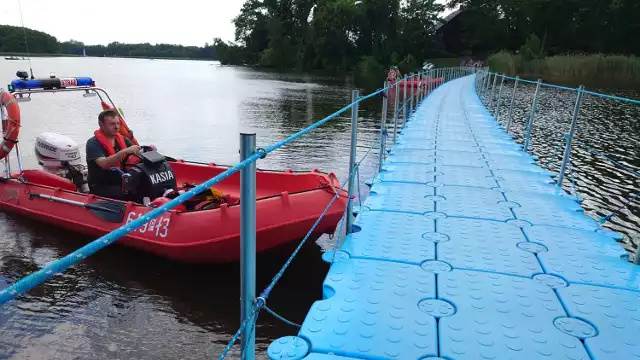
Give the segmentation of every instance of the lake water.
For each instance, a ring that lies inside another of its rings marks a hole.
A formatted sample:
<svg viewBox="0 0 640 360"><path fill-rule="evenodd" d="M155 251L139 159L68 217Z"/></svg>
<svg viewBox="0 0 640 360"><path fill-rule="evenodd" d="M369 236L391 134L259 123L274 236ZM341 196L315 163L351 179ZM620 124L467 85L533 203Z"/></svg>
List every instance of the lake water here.
<svg viewBox="0 0 640 360"><path fill-rule="evenodd" d="M239 326L239 265L213 266L187 266L166 261L119 246L111 246L0 309L0 359L215 359ZM326 116L350 102L354 84L351 78L276 73L244 68L221 67L210 62L128 59L76 58L34 58L33 67L37 77L47 77L50 71L62 76L90 76L113 97L142 144L154 143L166 155L197 161L230 164L238 161L238 133L243 130L256 130L258 147L268 145ZM70 252L92 239L0 212L0 288ZM33 139L39 132L52 131L68 135L83 145L94 131L100 106L97 98L84 98L78 94L45 94L21 104L22 116L21 143L25 167L34 167ZM348 170L350 120L346 114L259 162L259 168L333 171L343 180ZM586 98L578 136L604 150L638 170L640 142L637 107ZM270 296L269 307L300 324L312 302L322 297L322 281L329 267L319 259L321 251L332 248L335 240L325 236L305 246ZM578 150L574 163L578 191L586 197L584 205L591 214L620 206L622 200L639 187L637 181ZM544 162L552 153L559 138L550 135L567 127L573 95L548 92L542 96L532 142L534 151ZM359 157L378 142L381 98L360 105ZM257 348L262 354L274 338L295 334L298 330L262 312L257 325ZM640 208L632 204L631 211L611 220L606 226L626 234L623 243L630 250L632 242L639 243ZM293 249L280 249L258 256L258 290L263 289ZM517 138L521 140L523 119L528 114L531 88L520 87L513 128ZM13 80L17 69L29 69L26 61L0 61L0 79ZM361 181L370 177L377 165L375 152L365 161Z"/></svg>
<svg viewBox="0 0 640 360"><path fill-rule="evenodd" d="M616 216L605 223L605 227L618 232L626 237L620 242L631 254L640 242L640 198L627 202L640 191L640 179L600 158L594 156L581 145L574 143L572 151L573 176L577 192L583 199L582 206L591 217L598 220L610 214L612 210L621 209ZM583 96L577 123L575 138L636 172L640 172L640 105L605 98L587 94ZM574 106L577 98L576 92L546 87L541 87L538 97L537 109L532 128L530 146L533 154L539 156L538 164L557 174L560 168L565 145L563 134L569 133ZM516 91L511 131L518 143L523 144L526 133L525 124L530 118L535 85L520 83ZM500 121L506 128L508 121L508 113L513 87L513 81L506 81L504 86L500 111ZM640 94L633 91L613 91L605 89L587 89L596 92L634 99L640 99ZM572 191L570 171L565 174L564 188Z"/></svg>

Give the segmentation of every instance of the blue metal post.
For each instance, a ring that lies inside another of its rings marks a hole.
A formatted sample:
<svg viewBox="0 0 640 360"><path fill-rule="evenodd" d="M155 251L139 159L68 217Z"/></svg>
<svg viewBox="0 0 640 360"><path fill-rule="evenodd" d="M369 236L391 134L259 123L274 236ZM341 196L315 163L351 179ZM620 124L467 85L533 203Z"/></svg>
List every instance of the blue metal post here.
<svg viewBox="0 0 640 360"><path fill-rule="evenodd" d="M527 125L526 132L524 147L524 151L527 152L528 150L530 139L533 124L534 120L537 103L538 96L542 80L538 79L532 105L532 108L529 120Z"/></svg>
<svg viewBox="0 0 640 360"><path fill-rule="evenodd" d="M383 98L382 113L380 129L380 146L378 168L378 173L380 173L382 169L382 165L384 160L384 154L386 150L386 124L388 109L388 90L383 93ZM388 83L386 80L384 83L384 88L388 87Z"/></svg>
<svg viewBox="0 0 640 360"><path fill-rule="evenodd" d="M488 98L490 94L490 89L491 79L492 73L489 72L487 79L486 86L485 94L484 99L483 99L488 109Z"/></svg>
<svg viewBox="0 0 640 360"><path fill-rule="evenodd" d="M394 145L396 141L397 131L398 122L399 100L399 86L400 80L396 78L394 90L395 91L394 108L394 124L393 128L394 132L393 137L393 143Z"/></svg>
<svg viewBox="0 0 640 360"><path fill-rule="evenodd" d="M488 107L488 109L491 113L495 99L495 95L497 84L498 76L497 72L494 77L494 80L491 92L490 101Z"/></svg>
<svg viewBox="0 0 640 360"><path fill-rule="evenodd" d="M558 188L562 186L567 164L570 158L572 141L574 136L577 125L577 121L580 109L582 99L583 95L584 86L581 85L578 89L578 93L574 109L570 131L568 136L566 140L566 144L562 163L557 184Z"/></svg>
<svg viewBox="0 0 640 360"><path fill-rule="evenodd" d="M502 93L505 79L504 75L502 78L499 92L498 97L495 108L494 109L494 116L496 117L496 121L499 122L499 115L500 117L499 111L502 104Z"/></svg>
<svg viewBox="0 0 640 360"><path fill-rule="evenodd" d="M487 95L487 83L489 83L489 78L491 75L487 70L484 75L484 80L482 83L482 94L486 99Z"/></svg>
<svg viewBox="0 0 640 360"><path fill-rule="evenodd" d="M484 71L482 79L480 86L481 90L481 92L484 98L485 93L486 81L487 81L488 73Z"/></svg>
<svg viewBox="0 0 640 360"><path fill-rule="evenodd" d="M407 89L408 77L405 73L403 85L404 88L403 91L403 127L406 122L407 118L407 108L408 104L407 97Z"/></svg>
<svg viewBox="0 0 640 360"><path fill-rule="evenodd" d="M414 104L414 110L418 107L420 98L420 81L421 77L420 72L417 72L415 75L415 80L417 81L417 85L419 85L415 87Z"/></svg>
<svg viewBox="0 0 640 360"><path fill-rule="evenodd" d="M422 94L421 87L422 83L421 82L422 76L422 72L419 71L417 74L417 78L418 84L416 96L416 107L420 104L421 100L421 92Z"/></svg>
<svg viewBox="0 0 640 360"><path fill-rule="evenodd" d="M241 257L241 323L251 316L256 294L256 163L252 162L241 170L240 177L241 220L240 225ZM243 359L255 359L255 327L250 321L243 331L241 337L241 353ZM256 133L240 133L240 148L241 160L247 159L255 153ZM252 321L256 321L255 317Z"/></svg>
<svg viewBox="0 0 640 360"><path fill-rule="evenodd" d="M413 112L414 110L414 88L413 83L414 75L412 72L410 78L411 82L410 93L411 91L410 100L410 105L409 112L410 116Z"/></svg>
<svg viewBox="0 0 640 360"><path fill-rule="evenodd" d="M414 104L414 110L418 107L420 98L420 81L421 77L420 72L417 72L415 75L415 81L416 81L418 86L415 87Z"/></svg>
<svg viewBox="0 0 640 360"><path fill-rule="evenodd" d="M423 77L424 81L423 90L423 101L425 100L428 95L428 86L429 76L429 72L427 69L424 73Z"/></svg>
<svg viewBox="0 0 640 360"><path fill-rule="evenodd" d="M513 109L515 98L516 91L518 84L520 78L517 76L515 81L510 104L508 116L508 121L506 130L508 134L509 133L512 122L513 114Z"/></svg>
<svg viewBox="0 0 640 360"><path fill-rule="evenodd" d="M358 114L359 104L355 102L359 99L359 94L358 90L354 90L352 94L351 121L351 140L350 147L349 170L348 188L352 195L348 198L346 217L346 234L352 233L353 221L353 201L350 197L355 195L354 191L356 187L355 182L354 170L356 163L357 130Z"/></svg>
<svg viewBox="0 0 640 360"><path fill-rule="evenodd" d="M423 77L422 88L422 101L424 101L427 95L427 87L428 77L427 72L426 70L423 74L422 79Z"/></svg>

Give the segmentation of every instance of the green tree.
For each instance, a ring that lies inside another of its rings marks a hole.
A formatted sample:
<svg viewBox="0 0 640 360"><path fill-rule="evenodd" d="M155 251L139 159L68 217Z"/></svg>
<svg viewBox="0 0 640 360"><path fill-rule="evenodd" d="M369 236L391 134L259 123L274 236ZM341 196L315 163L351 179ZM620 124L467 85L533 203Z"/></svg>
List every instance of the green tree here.
<svg viewBox="0 0 640 360"><path fill-rule="evenodd" d="M540 39L535 34L531 34L531 35L527 40L520 48L520 53L523 59L523 60L527 60L538 59L544 57L544 55Z"/></svg>
<svg viewBox="0 0 640 360"><path fill-rule="evenodd" d="M313 44L312 50L314 56L312 68L318 68L341 70L347 70L353 65L353 60L356 54L355 41L355 26L353 20L357 11L353 1L347 0L320 0L313 14L313 19L311 25L311 34L310 38Z"/></svg>
<svg viewBox="0 0 640 360"><path fill-rule="evenodd" d="M436 46L436 39L434 36L436 24L439 19L438 14L444 10L444 6L435 2L435 0L409 0L401 12L403 21L402 25L401 46L405 53L411 54L421 60L426 59Z"/></svg>
<svg viewBox="0 0 640 360"><path fill-rule="evenodd" d="M59 52L59 45L56 38L43 32L30 29L5 25L0 25L0 52L23 53L27 53L27 42L29 52L34 53L40 53L55 54ZM25 44L25 33L27 41Z"/></svg>

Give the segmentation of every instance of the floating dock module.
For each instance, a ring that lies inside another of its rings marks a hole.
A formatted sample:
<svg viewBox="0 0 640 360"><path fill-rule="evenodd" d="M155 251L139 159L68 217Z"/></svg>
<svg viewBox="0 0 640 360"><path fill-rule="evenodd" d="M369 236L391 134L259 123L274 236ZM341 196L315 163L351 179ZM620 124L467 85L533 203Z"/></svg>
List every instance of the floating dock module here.
<svg viewBox="0 0 640 360"><path fill-rule="evenodd" d="M492 359L580 359L609 360L640 359L640 267L628 262L627 253L616 241L618 234L606 230L586 214L573 196L557 188L549 174L537 165L534 158L521 149L487 111L475 93L473 75L440 86L418 107L394 146L381 172L373 181L371 193L359 210L354 233L348 236L339 251L325 253L323 259L333 263L323 285L324 299L313 304L298 335L279 339L268 348L270 359L338 360L342 359L463 360Z"/></svg>

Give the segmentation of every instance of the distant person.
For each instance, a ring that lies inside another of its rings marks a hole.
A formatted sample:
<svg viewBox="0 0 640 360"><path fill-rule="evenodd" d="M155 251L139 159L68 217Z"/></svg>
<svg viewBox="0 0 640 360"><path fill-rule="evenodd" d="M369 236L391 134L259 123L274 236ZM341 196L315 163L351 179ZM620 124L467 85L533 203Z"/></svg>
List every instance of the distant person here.
<svg viewBox="0 0 640 360"><path fill-rule="evenodd" d="M94 137L89 138L86 144L86 152L88 172L88 182L91 193L99 196L121 200L125 200L122 190L121 175L111 170L113 168L121 168L121 162L127 154L135 155L139 155L141 151L141 147L133 144L130 140L126 138L119 133L120 123L118 112L112 109L108 109L101 112L98 116L98 121L99 129L94 132Z"/></svg>
<svg viewBox="0 0 640 360"><path fill-rule="evenodd" d="M397 79L402 77L402 76L397 66L393 66L389 71L388 73L387 80L390 82L395 82Z"/></svg>

